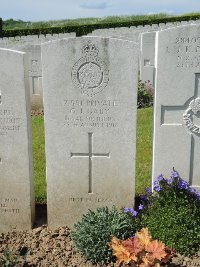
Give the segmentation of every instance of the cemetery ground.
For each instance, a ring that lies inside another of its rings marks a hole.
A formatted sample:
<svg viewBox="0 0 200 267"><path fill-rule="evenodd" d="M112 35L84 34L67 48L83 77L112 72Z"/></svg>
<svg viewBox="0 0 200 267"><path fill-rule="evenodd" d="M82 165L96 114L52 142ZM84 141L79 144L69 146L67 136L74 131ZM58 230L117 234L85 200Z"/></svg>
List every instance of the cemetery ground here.
<svg viewBox="0 0 200 267"><path fill-rule="evenodd" d="M92 267L93 265L85 260L77 251L74 244L70 236L70 231L66 226L51 230L45 225L42 223L46 223L46 189L45 174L44 125L43 116L39 115L40 116L32 116L33 145L35 184L35 191L37 207L36 208L38 225L33 230L26 232L16 232L0 235L0 258L5 252L5 247L9 248L5 257L8 261L6 266L10 266L22 267L20 266L45 267L49 266L62 267L66 266L73 267ZM153 109L151 108L138 109L137 132L137 145L136 178L136 196L144 193L144 189L146 186L150 186L151 162L152 146L152 123ZM195 256L191 257L176 254L171 263L166 266L170 267L195 266L200 266L200 252ZM20 250L24 246L24 251L29 253L25 261L22 256L19 261L19 262L12 265L12 263L18 260L14 255L15 252ZM116 264L96 265L97 266L120 266Z"/></svg>

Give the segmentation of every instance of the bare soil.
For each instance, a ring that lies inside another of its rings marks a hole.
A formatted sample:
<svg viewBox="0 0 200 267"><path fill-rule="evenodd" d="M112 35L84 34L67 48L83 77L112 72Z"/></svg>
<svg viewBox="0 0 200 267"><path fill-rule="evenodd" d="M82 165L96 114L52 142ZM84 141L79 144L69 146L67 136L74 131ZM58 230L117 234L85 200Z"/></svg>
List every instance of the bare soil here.
<svg viewBox="0 0 200 267"><path fill-rule="evenodd" d="M52 230L47 227L46 222L46 204L41 205L36 205L36 224L34 229L29 231L19 232L12 232L5 234L0 234L0 259L2 259L5 249L8 248L19 256L20 249L24 248L28 250L28 254L25 260L22 265L17 265L15 266L38 267L67 267L65 266L74 267L93 267L95 266L90 263L86 263L84 259L77 251L73 242L70 237L70 229L65 226ZM175 254L172 260L172 263L168 264L168 267L181 267L185 266L189 267L200 266L200 251L196 255L190 258L177 254ZM107 267L116 266L118 264L112 264ZM99 264L94 267L99 267L101 266ZM105 265L101 265L102 267Z"/></svg>

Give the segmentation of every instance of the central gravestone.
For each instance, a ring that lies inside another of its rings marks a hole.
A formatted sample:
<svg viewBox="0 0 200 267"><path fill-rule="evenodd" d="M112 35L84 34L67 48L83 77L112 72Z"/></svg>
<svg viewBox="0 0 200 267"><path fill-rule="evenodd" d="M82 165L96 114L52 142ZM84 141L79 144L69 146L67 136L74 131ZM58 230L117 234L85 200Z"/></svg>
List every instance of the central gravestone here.
<svg viewBox="0 0 200 267"><path fill-rule="evenodd" d="M85 37L83 38L72 38L60 40L42 45L42 52L45 121L46 135L47 192L48 198L48 222L51 227L62 225L72 226L89 209L95 209L101 206L111 206L115 205L120 208L134 205L135 169L135 148L137 97L137 79L138 75L137 62L138 58L136 44L132 42L123 40L93 37Z"/></svg>
<svg viewBox="0 0 200 267"><path fill-rule="evenodd" d="M157 71L156 78L155 108L154 131L153 168L153 176L154 178L161 173L168 175L173 166L180 173L181 177L187 180L194 187L200 189L200 166L199 162L200 154L200 58L199 54L200 50L200 37L199 35L200 25L191 25L189 26L183 26L166 30L156 33L156 67Z"/></svg>

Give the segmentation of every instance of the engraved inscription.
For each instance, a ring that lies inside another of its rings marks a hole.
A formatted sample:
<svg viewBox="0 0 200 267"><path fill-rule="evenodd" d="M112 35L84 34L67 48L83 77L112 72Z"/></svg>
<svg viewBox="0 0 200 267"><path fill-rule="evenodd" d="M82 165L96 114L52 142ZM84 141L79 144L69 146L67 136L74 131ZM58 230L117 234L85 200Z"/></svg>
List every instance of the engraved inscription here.
<svg viewBox="0 0 200 267"><path fill-rule="evenodd" d="M107 86L109 79L109 73L108 69L106 65L102 59L98 57L98 52L99 52L96 46L89 41L83 48L82 51L83 57L78 60L74 65L71 72L72 80L73 83L76 88L80 89L82 95L86 95L91 97L99 93Z"/></svg>
<svg viewBox="0 0 200 267"><path fill-rule="evenodd" d="M64 104L67 115L65 115L65 125L68 127L75 127L88 128L92 127L99 128L105 127L106 128L115 128L119 127L119 120L118 116L115 116L120 105L120 100L87 100L69 99L65 99Z"/></svg>
<svg viewBox="0 0 200 267"><path fill-rule="evenodd" d="M114 202L110 199L104 198L95 197L97 198L82 197L77 197L79 198L75 197L71 197L70 199L69 197L69 202L75 202L73 203L78 202L99 202L99 203L103 202L107 203L110 202Z"/></svg>
<svg viewBox="0 0 200 267"><path fill-rule="evenodd" d="M16 198L0 198L0 213L17 214L21 213L20 212L20 209L15 206L18 204L18 199Z"/></svg>
<svg viewBox="0 0 200 267"><path fill-rule="evenodd" d="M172 44L166 47L166 53L176 55L176 67L179 68L193 68L200 67L200 54L199 56L200 48L200 36L196 36L188 37L184 36L186 37L176 37Z"/></svg>
<svg viewBox="0 0 200 267"><path fill-rule="evenodd" d="M20 128L21 120L21 118L17 117L15 117L13 110L9 109L0 109L0 136L6 136L13 132L19 132Z"/></svg>

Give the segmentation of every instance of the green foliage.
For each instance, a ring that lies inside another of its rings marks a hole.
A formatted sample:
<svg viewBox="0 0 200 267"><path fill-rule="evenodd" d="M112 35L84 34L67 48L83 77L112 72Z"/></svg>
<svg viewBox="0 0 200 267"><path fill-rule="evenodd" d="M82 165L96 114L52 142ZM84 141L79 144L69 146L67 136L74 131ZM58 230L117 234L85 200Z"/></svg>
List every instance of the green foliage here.
<svg viewBox="0 0 200 267"><path fill-rule="evenodd" d="M157 192L148 197L148 206L143 211L140 216L141 222L141 227L148 227L154 239L160 240L177 252L184 254L194 254L199 247L200 241L200 226L199 222L200 214L200 199L199 201L200 194L190 187L187 182L182 180L178 175L165 180L161 175L158 181L154 182L154 188Z"/></svg>
<svg viewBox="0 0 200 267"><path fill-rule="evenodd" d="M19 253L15 253L10 249L9 248L5 249L2 259L0 259L0 266L5 267L20 267L24 266L25 260L29 252L27 247L23 247L20 251Z"/></svg>
<svg viewBox="0 0 200 267"><path fill-rule="evenodd" d="M36 24L28 22L25 28L17 29L13 29L8 28L3 30L3 36L6 37L24 36L29 35L51 34L72 32L76 32L76 35L79 36L86 35L96 29L112 28L121 27L127 27L143 25L149 25L163 23L172 22L176 22L192 20L196 20L200 18L200 13L196 14L191 14L183 16L169 16L165 14L161 14L145 16L146 15L136 16L131 16L127 18L122 16L120 19L111 19L111 17L104 19L92 19L94 20L88 19L88 23L84 23L83 19L81 24L80 19L75 21L69 20L65 23L61 23L61 26L53 26L57 23L43 22L45 23L39 22Z"/></svg>
<svg viewBox="0 0 200 267"><path fill-rule="evenodd" d="M164 13L158 13L160 14L145 15L141 15L121 16L110 16L99 18L86 18L70 19L60 20L40 21L36 22L17 20L9 19L4 21L4 30L21 29L45 28L52 27L58 27L69 26L94 24L103 23L120 22L137 20L152 19L157 19L162 18L169 17L169 15Z"/></svg>
<svg viewBox="0 0 200 267"><path fill-rule="evenodd" d="M153 105L153 99L154 89L151 83L148 81L144 83L141 82L143 81L139 81L138 86L138 98L137 102L138 108L140 108L149 107Z"/></svg>
<svg viewBox="0 0 200 267"><path fill-rule="evenodd" d="M3 37L3 22L1 17L0 20L0 37Z"/></svg>
<svg viewBox="0 0 200 267"><path fill-rule="evenodd" d="M89 210L87 214L83 215L82 219L74 226L74 230L72 233L72 237L75 242L77 249L82 253L86 260L90 261L93 263L107 264L113 260L112 251L107 244L111 241L112 236L116 236L116 237L121 239L125 239L131 236L136 230L131 218L122 212L118 212L114 205L113 208L109 210L107 207L98 208L95 212Z"/></svg>

